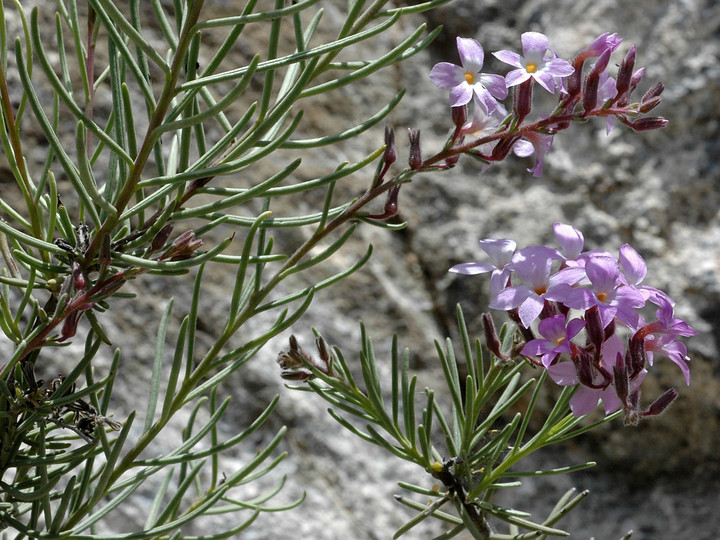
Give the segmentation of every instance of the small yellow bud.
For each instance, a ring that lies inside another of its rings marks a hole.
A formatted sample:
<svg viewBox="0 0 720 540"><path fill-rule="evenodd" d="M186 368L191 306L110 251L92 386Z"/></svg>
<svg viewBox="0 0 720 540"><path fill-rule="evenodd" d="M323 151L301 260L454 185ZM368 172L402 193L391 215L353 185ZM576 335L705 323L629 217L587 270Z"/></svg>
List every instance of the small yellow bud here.
<svg viewBox="0 0 720 540"><path fill-rule="evenodd" d="M438 473L442 471L443 469L443 465L438 460L431 465L431 469L435 472Z"/></svg>

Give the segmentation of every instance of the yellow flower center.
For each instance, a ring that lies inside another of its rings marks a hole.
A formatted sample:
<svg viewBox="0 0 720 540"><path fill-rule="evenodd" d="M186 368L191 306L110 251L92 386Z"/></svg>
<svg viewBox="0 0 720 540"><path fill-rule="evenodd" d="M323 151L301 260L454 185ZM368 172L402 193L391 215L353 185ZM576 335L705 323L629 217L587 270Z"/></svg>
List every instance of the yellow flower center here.
<svg viewBox="0 0 720 540"><path fill-rule="evenodd" d="M526 66L526 70L528 73L532 73L536 72L537 68L538 67L536 63L527 63Z"/></svg>
<svg viewBox="0 0 720 540"><path fill-rule="evenodd" d="M555 339L554 341L557 346L561 345L565 340L565 336L563 336Z"/></svg>
<svg viewBox="0 0 720 540"><path fill-rule="evenodd" d="M604 303L607 301L608 297L607 293L601 292L596 294L599 301Z"/></svg>
<svg viewBox="0 0 720 540"><path fill-rule="evenodd" d="M473 73L467 72L464 75L465 78L468 83L472 85L473 84L475 83L475 77Z"/></svg>

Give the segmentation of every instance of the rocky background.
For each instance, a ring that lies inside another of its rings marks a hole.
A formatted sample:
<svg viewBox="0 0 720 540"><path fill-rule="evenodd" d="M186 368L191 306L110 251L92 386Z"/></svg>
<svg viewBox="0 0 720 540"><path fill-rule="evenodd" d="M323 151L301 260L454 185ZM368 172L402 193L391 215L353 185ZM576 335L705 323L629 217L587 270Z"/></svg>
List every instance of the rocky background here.
<svg viewBox="0 0 720 540"><path fill-rule="evenodd" d="M449 125L447 93L434 88L427 75L434 62L456 60L455 35L477 38L486 50L519 49L521 32L532 30L546 33L559 56L568 58L602 32L617 32L624 40L621 51L638 44L638 65L647 67L641 92L660 79L667 86L660 112L671 124L661 131L635 134L620 126L607 137L602 122L576 126L557 137L539 180L524 170L532 164L513 158L481 175L478 165L466 159L450 172L419 177L401 191L400 214L408 227L399 233L361 227L354 245L329 263L337 269L348 267L371 241L376 254L364 269L333 289L323 291L293 333L310 349L315 326L357 366L360 319L374 338L381 368L388 372L390 337L398 332L401 347L411 347L413 368L420 374L419 388L438 385L441 375L432 340L455 335L455 305L461 302L473 333L479 333L478 316L485 308L487 280L447 274L450 265L483 257L476 242L486 237L515 238L520 246L552 241L552 223L569 222L585 232L586 248L615 250L627 241L644 256L650 268L645 282L666 290L677 303L676 311L702 333L689 342L693 385L680 388L680 399L662 418L628 429L619 422L555 451L540 452L534 465L544 467L593 460L599 465L588 472L533 481L507 493L500 502L543 516L569 486L592 491L588 499L561 524L576 538L615 539L633 528L636 540L713 539L720 533L720 363L718 353L720 342L720 135L720 6L713 0L660 1L654 0L457 0L434 12L406 19L402 25L353 53L355 58L375 58L422 22L445 28L429 50L361 85L340 90L333 99L308 102L304 129L315 136L343 129L373 113L401 87L409 91L388 122L397 129L401 161L408 151L402 136L405 127L420 128L426 154L439 150ZM278 501L290 502L307 492L307 501L295 511L263 515L242 538L267 540L283 538L385 540L411 515L393 500L398 480L431 485L423 471L387 458L386 454L344 432L325 412L326 405L314 396L284 389L274 359L287 342L290 331L272 343L223 388L234 399L225 427L227 437L248 424L276 393L282 394L278 410L263 432L223 463L228 471L249 460L282 424L290 428L282 448L290 453L273 478L288 477ZM189 297L188 284L144 278L130 285L141 297L133 304L119 305L110 326L114 343L123 349L123 378L117 382L116 417L123 417L141 399L155 345L155 331L169 294L175 296L178 321ZM210 343L225 310L234 276L231 269L221 268L206 271L206 302L201 319L203 344ZM381 126L349 145L304 155L303 179L325 173L341 160L356 160L383 142ZM670 361L658 364L645 384L648 397L682 381L680 372ZM148 492L118 510L107 532L127 530L127 523L144 519ZM345 2L322 2L328 20L340 25ZM443 529L424 525L406 535L408 539L429 538ZM251 33L238 52L239 65L256 46ZM346 185L346 195L358 192L369 180L360 176ZM277 171L277 162L270 160L256 172L262 178ZM209 9L224 13L236 2L209 2ZM487 58L489 72L506 70ZM297 238L283 236L277 244L290 246ZM210 531L212 522L187 535Z"/></svg>

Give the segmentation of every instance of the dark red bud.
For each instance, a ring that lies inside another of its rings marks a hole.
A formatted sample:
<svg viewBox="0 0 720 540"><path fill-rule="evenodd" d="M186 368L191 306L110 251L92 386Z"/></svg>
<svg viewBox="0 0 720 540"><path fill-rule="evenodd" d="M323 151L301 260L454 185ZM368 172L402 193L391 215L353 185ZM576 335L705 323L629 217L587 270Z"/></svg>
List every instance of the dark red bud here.
<svg viewBox="0 0 720 540"><path fill-rule="evenodd" d="M635 61L636 51L636 47L633 45L628 52L618 70L616 83L617 95L621 96L629 90L631 83Z"/></svg>
<svg viewBox="0 0 720 540"><path fill-rule="evenodd" d="M163 247L167 241L173 229L173 225L167 222L158 232L152 240L150 248L151 252L155 252Z"/></svg>
<svg viewBox="0 0 720 540"><path fill-rule="evenodd" d="M654 401L647 410L642 413L642 417L651 416L655 416L660 414L665 411L670 404L678 397L678 393L676 389L670 388Z"/></svg>
<svg viewBox="0 0 720 540"><path fill-rule="evenodd" d="M386 149L383 156L383 161L387 164L391 164L395 162L397 158L397 153L395 143L395 139L394 130L390 127L385 127L385 141Z"/></svg>
<svg viewBox="0 0 720 540"><path fill-rule="evenodd" d="M643 96L640 103L644 103L648 101L661 95L664 90L664 85L662 82L658 82L649 89Z"/></svg>
<svg viewBox="0 0 720 540"><path fill-rule="evenodd" d="M640 332L636 332L630 340L628 349L629 361L628 369L630 372L630 377L633 378L639 374L645 366L646 362L644 338Z"/></svg>
<svg viewBox="0 0 720 540"><path fill-rule="evenodd" d="M445 163L448 167L452 167L457 164L460 158L460 156L456 154L445 159Z"/></svg>
<svg viewBox="0 0 720 540"><path fill-rule="evenodd" d="M61 331L61 338L57 341L64 341L72 337L76 334L78 322L80 311L72 311L66 318L63 324Z"/></svg>
<svg viewBox="0 0 720 540"><path fill-rule="evenodd" d="M308 370L304 369L295 370L291 369L291 370L281 370L281 376L284 380L293 381L304 381L313 378L314 376L312 372Z"/></svg>
<svg viewBox="0 0 720 540"><path fill-rule="evenodd" d="M580 353L576 359L576 369L579 381L583 385L591 388L595 386L593 382L592 359L587 353Z"/></svg>
<svg viewBox="0 0 720 540"><path fill-rule="evenodd" d="M413 170L419 170L423 163L420 145L420 129L408 129L408 133L410 145L409 162L409 168Z"/></svg>
<svg viewBox="0 0 720 540"><path fill-rule="evenodd" d="M571 99L579 95L581 89L582 79L582 70L585 59L581 54L574 59L573 64L574 72L565 79L566 85L566 90L568 94L567 99Z"/></svg>
<svg viewBox="0 0 720 540"><path fill-rule="evenodd" d="M661 96L657 96L648 99L642 102L639 107L639 111L641 114L648 113L660 104L662 100Z"/></svg>
<svg viewBox="0 0 720 540"><path fill-rule="evenodd" d="M606 49L599 57L592 70L590 73L590 77L594 75L598 76L606 70L607 68L612 51L611 49Z"/></svg>
<svg viewBox="0 0 720 540"><path fill-rule="evenodd" d="M467 105L460 105L462 106L451 107L452 119L453 123L457 128L461 128L467 122L468 114L468 110Z"/></svg>
<svg viewBox="0 0 720 540"><path fill-rule="evenodd" d="M618 352L616 363L613 369L613 378L616 391L618 398L625 404L627 403L629 390L629 381L628 374L622 354Z"/></svg>
<svg viewBox="0 0 720 540"><path fill-rule="evenodd" d="M87 284L87 281L84 275L80 266L77 262L73 262L72 267L73 285L76 290L80 291L84 290Z"/></svg>
<svg viewBox="0 0 720 540"><path fill-rule="evenodd" d="M390 217L398 213L398 205L399 193L401 186L399 185L392 188L389 193L384 209L386 214Z"/></svg>
<svg viewBox="0 0 720 540"><path fill-rule="evenodd" d="M586 80L583 92L583 108L586 114L594 109L597 103L599 84L599 75L595 74L596 75L591 74Z"/></svg>
<svg viewBox="0 0 720 540"><path fill-rule="evenodd" d="M492 316L488 313L484 313L481 317L482 323L483 325L487 348L497 357L502 359L506 359L506 357L501 350L501 344L495 328Z"/></svg>
<svg viewBox="0 0 720 540"><path fill-rule="evenodd" d="M515 143L521 137L515 136L506 136L498 141L498 142L493 148L491 154L493 161L500 161L506 157L512 149Z"/></svg>
<svg viewBox="0 0 720 540"><path fill-rule="evenodd" d="M649 117L638 119L630 123L631 128L636 131L647 131L661 128L667 125L669 122L668 120L662 117Z"/></svg>
<svg viewBox="0 0 720 540"><path fill-rule="evenodd" d="M532 95L533 79L528 79L528 80L515 87L513 106L513 111L517 118L517 123L520 124L525 117L530 113L532 105Z"/></svg>
<svg viewBox="0 0 720 540"><path fill-rule="evenodd" d="M600 352L605 336L601 318L597 306L594 306L585 311L586 327L585 328L590 342L594 347L596 352Z"/></svg>
<svg viewBox="0 0 720 540"><path fill-rule="evenodd" d="M630 88L629 92L632 93L641 81L643 77L644 73L644 68L639 68L633 75L630 82Z"/></svg>

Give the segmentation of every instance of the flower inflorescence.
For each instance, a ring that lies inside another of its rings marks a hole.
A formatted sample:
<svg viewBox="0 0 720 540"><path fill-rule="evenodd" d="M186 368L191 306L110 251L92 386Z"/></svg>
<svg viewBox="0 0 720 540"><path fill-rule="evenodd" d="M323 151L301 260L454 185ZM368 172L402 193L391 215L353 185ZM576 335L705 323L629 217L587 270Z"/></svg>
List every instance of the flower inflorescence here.
<svg viewBox="0 0 720 540"><path fill-rule="evenodd" d="M656 355L667 357L680 367L687 385L690 381L687 348L678 338L698 334L689 324L674 315L674 302L661 290L643 284L647 269L643 258L628 244L621 246L618 257L604 250L583 251L584 238L581 232L570 225L555 223L554 232L560 249L543 246L531 246L516 250L516 242L506 239L486 239L479 243L492 261L465 263L451 267L450 272L471 275L491 272L489 308L506 311L519 327L525 342L518 353L546 370L551 379L561 386L580 386L569 402L573 413L578 417L592 412L601 400L607 415L623 408L627 423L635 424L640 418L660 414L678 394L671 388L644 410L640 410L640 387ZM646 319L646 306L655 306L654 318ZM495 354L504 356L503 351L493 350Z"/></svg>
<svg viewBox="0 0 720 540"><path fill-rule="evenodd" d="M635 69L636 47L632 46L621 62L614 77L609 73L610 59L623 40L615 34L604 33L576 55L572 61L560 58L550 46L548 37L539 32L526 32L521 35L523 55L504 49L493 54L496 58L514 67L505 76L481 73L486 53L475 39L458 37L456 41L461 65L444 62L437 63L430 72L430 78L439 88L450 89L450 103L456 128L445 146L451 156L466 153L482 160L488 165L504 159L511 151L520 157L535 156L535 163L528 171L541 177L544 158L551 148L555 134L569 127L571 122L593 117L605 117L607 133L613 129L616 119L637 132L665 127L667 120L660 116L640 117L660 105L663 83L657 83L646 92L639 102L631 102L631 96L644 76L644 68ZM532 110L533 90L535 83L558 98L558 105L549 113L542 113L533 123L523 123ZM511 88L513 92L512 108L510 114L501 101L507 97ZM468 120L468 107L472 102L473 116ZM473 138L471 142L464 142L467 137Z"/></svg>

